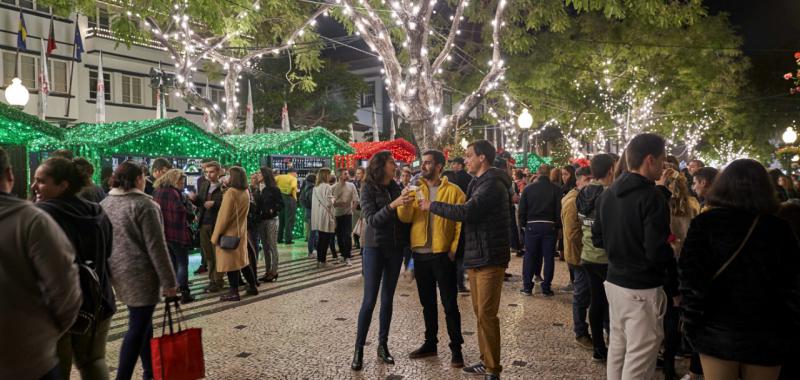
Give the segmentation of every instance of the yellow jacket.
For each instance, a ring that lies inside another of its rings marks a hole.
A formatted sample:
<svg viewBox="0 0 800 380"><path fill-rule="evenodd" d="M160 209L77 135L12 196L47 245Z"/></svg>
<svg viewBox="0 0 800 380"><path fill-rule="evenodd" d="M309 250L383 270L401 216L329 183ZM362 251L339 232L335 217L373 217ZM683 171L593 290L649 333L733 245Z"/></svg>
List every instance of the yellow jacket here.
<svg viewBox="0 0 800 380"><path fill-rule="evenodd" d="M431 247L434 253L455 253L457 249L461 227L461 223L457 222L434 215L432 219L433 224L432 228L433 234ZM398 207L397 212L399 219L405 223L411 223L411 248L423 247L427 241L428 223L428 211L423 211L418 208L417 199L412 205ZM450 204L464 204L466 196L459 187L448 182L447 177L442 177L435 201ZM420 179L420 188L425 198L429 197L428 185L425 180Z"/></svg>
<svg viewBox="0 0 800 380"><path fill-rule="evenodd" d="M296 201L297 197L298 183L298 179L294 176L290 174L283 174L275 177L276 184L280 190L282 194L284 194L293 197Z"/></svg>
<svg viewBox="0 0 800 380"><path fill-rule="evenodd" d="M570 190L562 199L561 215L563 235L564 253L565 259L568 264L575 265L580 265L580 261L583 244L582 240L583 234L577 211L576 200L578 193L577 188Z"/></svg>

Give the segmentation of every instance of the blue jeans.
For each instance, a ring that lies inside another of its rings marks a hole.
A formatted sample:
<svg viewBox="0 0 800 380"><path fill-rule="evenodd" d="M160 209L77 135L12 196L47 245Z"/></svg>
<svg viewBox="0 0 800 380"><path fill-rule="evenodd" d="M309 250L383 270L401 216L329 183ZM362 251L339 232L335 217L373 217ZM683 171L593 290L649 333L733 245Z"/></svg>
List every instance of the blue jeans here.
<svg viewBox="0 0 800 380"><path fill-rule="evenodd" d="M534 273L540 273L542 269L542 265L544 262L544 276L542 284L542 291L546 292L551 290L551 284L554 273L554 259L556 239L556 231L554 223L528 223L525 230L525 252L523 260L523 284L524 290L529 291L533 290L533 281Z"/></svg>
<svg viewBox="0 0 800 380"><path fill-rule="evenodd" d="M136 307L128 306L129 313L128 320L129 329L126 334L123 341L119 357L119 365L116 380L130 380L132 376L136 363L141 357L143 370L143 378L148 379L153 377L152 369L150 343L153 334L152 327L152 317L155 309L155 305Z"/></svg>
<svg viewBox="0 0 800 380"><path fill-rule="evenodd" d="M388 342L389 329L391 322L393 307L393 299L396 288L403 259L402 249L386 248L364 247L362 263L364 275L364 294L358 317L356 347L363 347L366 342L369 327L380 289L381 302L379 320L379 343L384 344Z"/></svg>
<svg viewBox="0 0 800 380"><path fill-rule="evenodd" d="M173 267L176 273L176 279L181 290L188 289L188 247L177 243L168 242L167 245Z"/></svg>
<svg viewBox="0 0 800 380"><path fill-rule="evenodd" d="M573 286L574 286L572 305L573 328L576 338L584 336L589 336L589 326L586 321L587 313L591 299L589 285L589 281L586 273L578 266L569 265L570 269L574 276Z"/></svg>

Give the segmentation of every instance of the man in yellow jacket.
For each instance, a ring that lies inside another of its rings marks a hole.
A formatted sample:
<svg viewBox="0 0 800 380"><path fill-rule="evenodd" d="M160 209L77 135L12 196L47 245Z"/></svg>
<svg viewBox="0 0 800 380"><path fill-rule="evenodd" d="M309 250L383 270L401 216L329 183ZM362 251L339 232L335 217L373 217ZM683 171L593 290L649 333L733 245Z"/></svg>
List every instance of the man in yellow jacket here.
<svg viewBox="0 0 800 380"><path fill-rule="evenodd" d="M463 340L461 329L461 320L457 302L457 290L455 255L458 245L461 223L440 217L419 209L417 200L411 205L398 207L398 217L402 222L411 224L411 245L415 268L415 275L425 323L425 341L421 347L409 354L410 359L414 359L437 355L438 318L436 289L438 285L442 300L450 343L451 357L451 367L462 368L464 363L461 347ZM427 200L453 204L464 204L466 196L457 185L448 182L447 177L440 177L446 161L443 153L437 150L428 150L422 154L421 167L422 178L418 181L418 190L417 195ZM414 188L407 188L404 192L410 191Z"/></svg>

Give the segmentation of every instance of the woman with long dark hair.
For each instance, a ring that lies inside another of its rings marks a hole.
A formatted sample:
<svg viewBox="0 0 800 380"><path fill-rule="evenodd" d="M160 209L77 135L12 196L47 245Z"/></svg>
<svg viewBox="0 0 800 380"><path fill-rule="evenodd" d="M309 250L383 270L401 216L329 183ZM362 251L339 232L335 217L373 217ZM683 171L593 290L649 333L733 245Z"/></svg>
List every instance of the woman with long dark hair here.
<svg viewBox="0 0 800 380"><path fill-rule="evenodd" d="M106 197L100 204L110 219L113 227L113 247L109 262L112 283L117 296L128 308L128 328L120 350L117 379L126 380L131 378L137 361L141 356L144 378L148 379L153 377L151 361L150 340L152 336L152 317L156 306L161 300L160 294L166 297L175 297L177 293L176 277L171 263L163 230L162 216L159 206L144 191L146 183L143 166L132 161L125 161L116 168L111 178L111 189Z"/></svg>
<svg viewBox="0 0 800 380"><path fill-rule="evenodd" d="M364 294L359 314L355 350L351 368L357 371L363 368L363 349L380 289L381 302L377 354L385 364L394 364L394 359L388 351L388 335L391 322L393 298L403 260L403 249L409 245L409 225L401 223L397 214L397 207L409 204L412 198L402 193L400 185L392 179L397 166L389 151L382 151L377 153L369 160L360 200L362 215L366 223L362 237L363 257L362 261L364 284Z"/></svg>
<svg viewBox="0 0 800 380"><path fill-rule="evenodd" d="M69 378L73 360L83 379L100 379L109 377L109 370L105 362L106 350L106 340L115 308L115 299L110 282L108 261L112 248L112 225L107 215L98 204L85 200L78 196L82 190L91 185L89 174L82 165L64 158L56 157L47 160L36 169L32 189L36 199L36 205L53 217L69 239L75 249L77 263L81 265L79 273L82 277L91 275L86 268L94 271L100 284L101 294L92 294L85 288L81 309L82 313L72 328L86 328L82 333L67 332L58 340L57 349L62 377ZM97 320L84 319L86 310ZM99 309L99 313L95 315L94 311Z"/></svg>
<svg viewBox="0 0 800 380"><path fill-rule="evenodd" d="M696 217L691 223L679 260L679 274L685 332L687 339L699 354L706 379L777 379L785 359L795 343L794 334L800 327L800 247L788 223L774 215L779 206L773 182L764 167L755 160L741 159L730 163L716 179L707 198L707 204L713 208Z"/></svg>
<svg viewBox="0 0 800 380"><path fill-rule="evenodd" d="M264 251L266 274L260 279L265 282L272 282L277 280L278 276L278 252L277 248L278 222L278 216L280 211L283 207L283 202L280 190L277 186L272 169L267 167L261 167L260 171L262 179L260 192L257 203L261 210L262 224L260 234Z"/></svg>
<svg viewBox="0 0 800 380"><path fill-rule="evenodd" d="M215 247L215 252L217 263L217 272L222 273L227 273L231 292L220 297L220 301L240 301L239 288L240 270L249 285L246 294L251 295L258 295L257 281L249 263L253 258L249 257L247 233L247 217L250 205L247 179L244 169L235 166L228 169L227 188L224 192L222 202L210 241ZM223 237L236 237L240 239L236 247L227 247L223 248L220 244Z"/></svg>
<svg viewBox="0 0 800 380"><path fill-rule="evenodd" d="M563 195L565 195L571 190L577 186L576 171L575 167L571 165L566 165L561 168L561 175Z"/></svg>

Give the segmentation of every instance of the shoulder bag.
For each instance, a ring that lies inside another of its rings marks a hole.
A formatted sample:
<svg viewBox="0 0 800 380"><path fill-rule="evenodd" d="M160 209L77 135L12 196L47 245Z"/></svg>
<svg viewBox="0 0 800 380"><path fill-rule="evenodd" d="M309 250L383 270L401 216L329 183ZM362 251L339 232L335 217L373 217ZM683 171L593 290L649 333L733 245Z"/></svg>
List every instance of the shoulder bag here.
<svg viewBox="0 0 800 380"><path fill-rule="evenodd" d="M234 236L222 235L219 240L219 244L220 248L227 250L232 250L237 249L240 243L241 238L238 236ZM240 227L239 223L237 202L234 200L235 217L237 226L237 234L239 230L240 232Z"/></svg>
<svg viewBox="0 0 800 380"><path fill-rule="evenodd" d="M760 219L760 215L756 216L745 237L738 248L734 253L717 271L713 276L711 280L713 281L715 279L727 268L740 253L748 241L752 234Z"/></svg>

